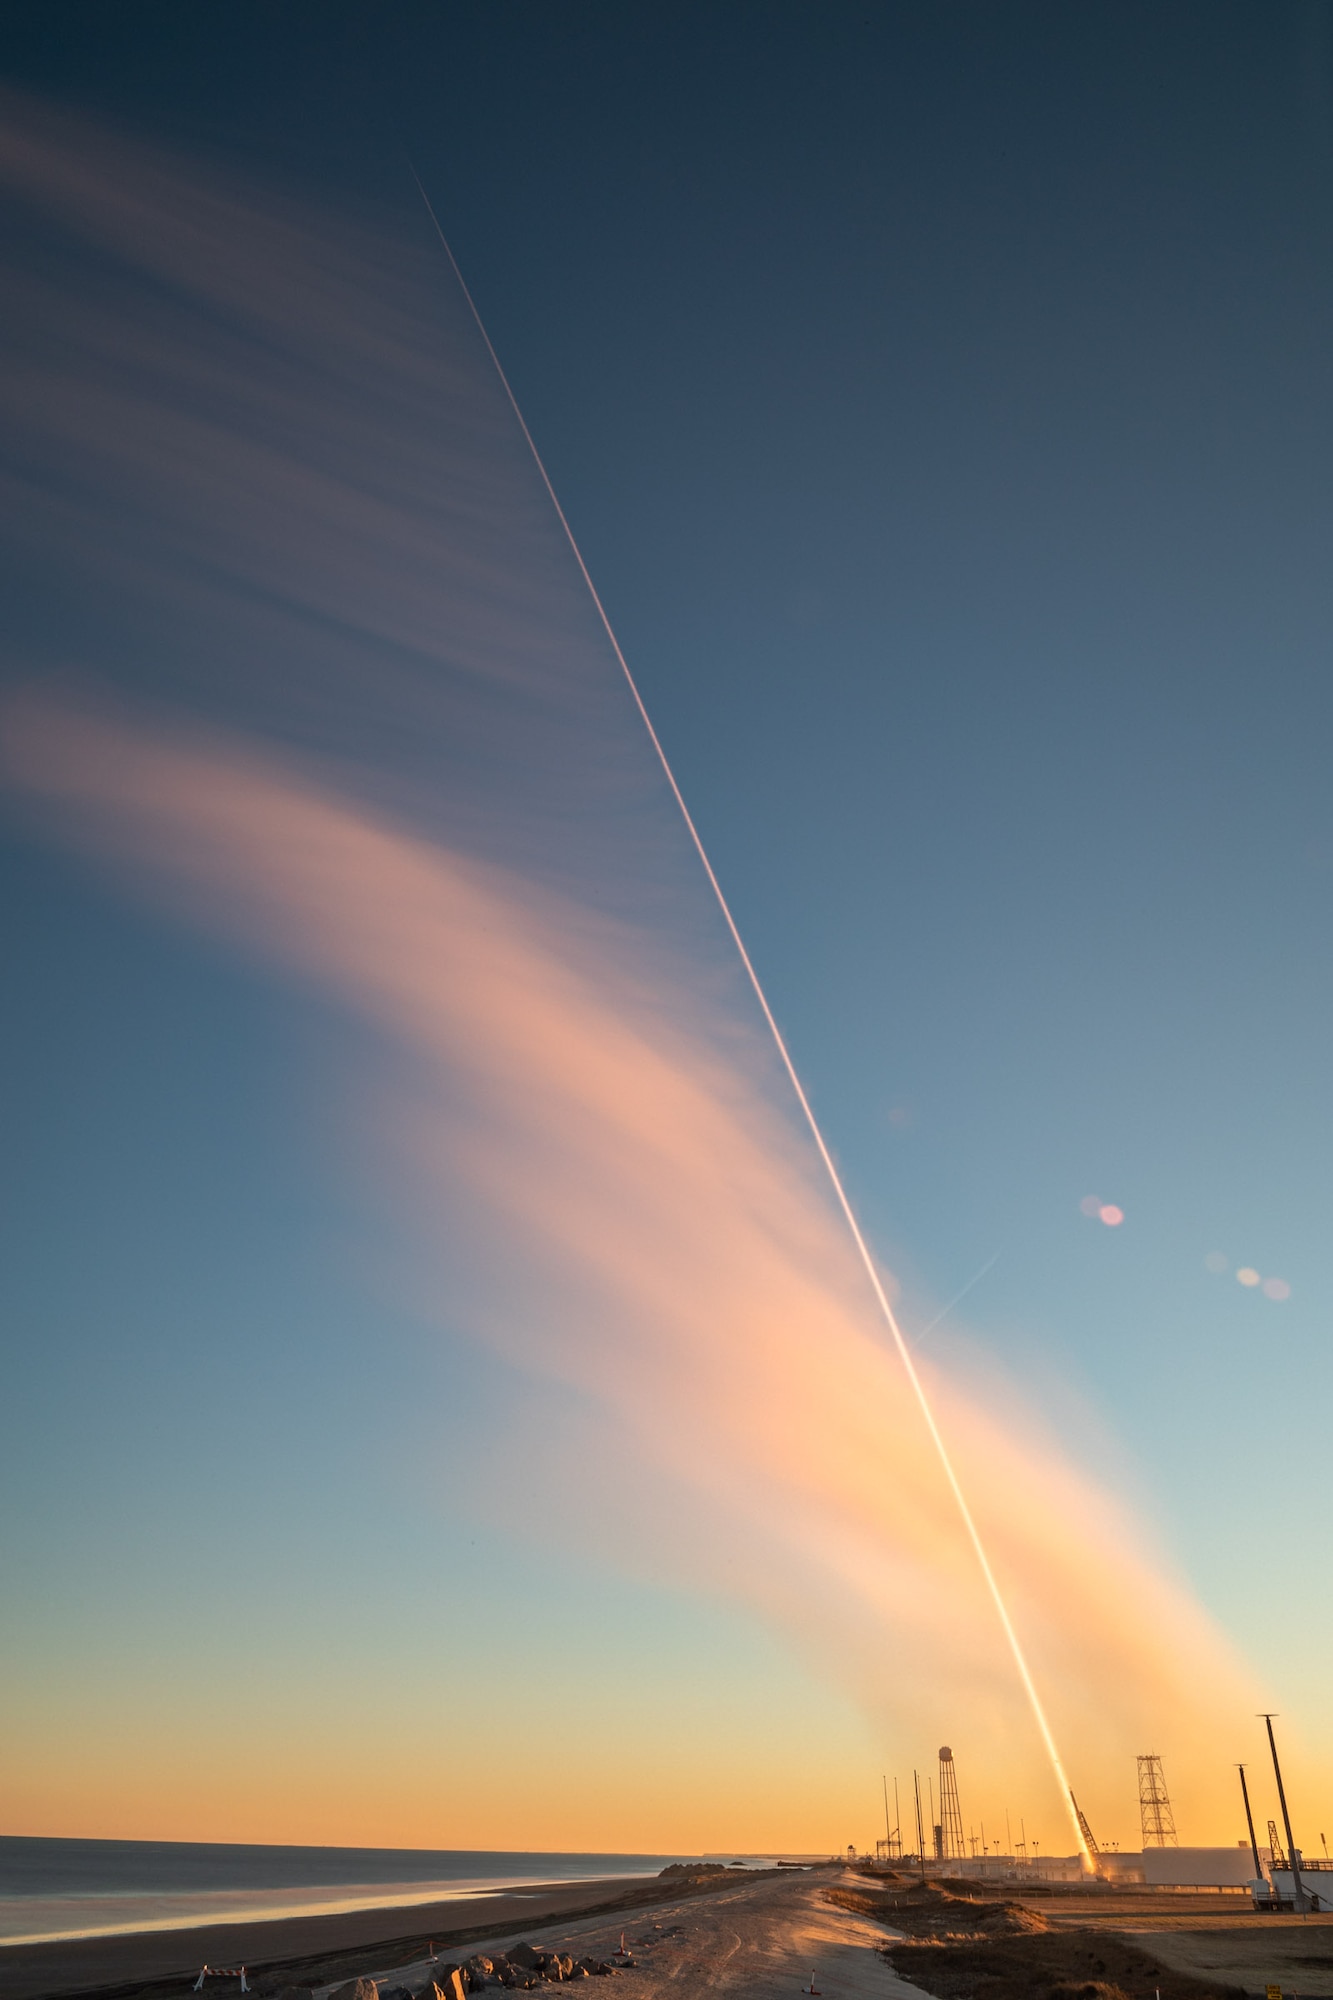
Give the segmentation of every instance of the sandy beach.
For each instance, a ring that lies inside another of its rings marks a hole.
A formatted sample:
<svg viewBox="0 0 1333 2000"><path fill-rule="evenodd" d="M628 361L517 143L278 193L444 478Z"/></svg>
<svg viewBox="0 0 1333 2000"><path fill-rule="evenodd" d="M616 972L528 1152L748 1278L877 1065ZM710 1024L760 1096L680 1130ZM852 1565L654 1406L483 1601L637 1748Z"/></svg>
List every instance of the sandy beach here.
<svg viewBox="0 0 1333 2000"><path fill-rule="evenodd" d="M265 1965L339 1967L345 1957L361 1970L367 1953L400 1945L409 1956L431 1938L478 1937L496 1925L535 1923L593 1908L638 1908L653 1901L655 1882L633 1877L538 1886L418 1904L273 1920L224 1924L0 1947L0 2000L35 2000L35 1996L107 1991L128 1995L150 1988L163 1996L189 1990L203 1964L256 1967ZM217 1979L207 1991L234 2000L238 1982Z"/></svg>

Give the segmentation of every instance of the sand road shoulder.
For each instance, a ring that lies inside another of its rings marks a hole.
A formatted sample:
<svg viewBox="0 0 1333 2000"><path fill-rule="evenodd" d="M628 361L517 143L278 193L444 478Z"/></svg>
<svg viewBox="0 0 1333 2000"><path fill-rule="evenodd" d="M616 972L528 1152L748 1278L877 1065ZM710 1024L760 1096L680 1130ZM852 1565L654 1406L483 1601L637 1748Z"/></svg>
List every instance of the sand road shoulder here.
<svg viewBox="0 0 1333 2000"><path fill-rule="evenodd" d="M616 1951L623 1930L635 1962L633 1969L618 1973L610 1991L624 2000L661 1993L685 2000L696 1994L727 1994L739 2000L794 2000L813 1983L826 2000L928 2000L922 1991L899 1977L882 1954L893 1933L877 1920L830 1904L824 1897L830 1876L822 1869L818 1874L770 1876L730 1884L717 1893L661 1906L627 1924L619 1919L596 1918L565 1926L550 1924L520 1935L525 1941L577 1957L606 1958ZM385 1969L378 1975L382 1984L411 1986L430 1972L427 1961ZM491 1950L508 1950L522 1940L513 1934L488 1940Z"/></svg>

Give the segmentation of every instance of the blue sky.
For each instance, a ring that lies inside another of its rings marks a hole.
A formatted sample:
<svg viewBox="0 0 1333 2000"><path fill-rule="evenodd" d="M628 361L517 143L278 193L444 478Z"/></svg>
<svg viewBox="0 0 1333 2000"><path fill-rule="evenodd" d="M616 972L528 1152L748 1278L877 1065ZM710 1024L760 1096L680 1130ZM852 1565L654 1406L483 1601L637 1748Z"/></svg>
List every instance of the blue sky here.
<svg viewBox="0 0 1333 2000"><path fill-rule="evenodd" d="M925 9L697 8L227 10L226 18L43 8L12 19L0 47L7 79L219 164L415 229L409 150L451 236L877 1247L902 1279L908 1331L998 1256L931 1350L963 1371L981 1350L1070 1436L1073 1453L1129 1499L1246 1657L1318 1771L1333 1769L1317 1691L1329 1630L1320 1554L1287 1528L1323 1508L1328 1388L1329 998L1329 243L1333 173L1333 14L1317 2L1283 7ZM342 1520L327 1459L403 1463L422 1451L422 1395L446 1397L451 1435L491 1427L515 1386L467 1347L423 1357L411 1310L366 1342L365 1269L392 1254L338 1164L345 1133L327 1079L358 1060L358 1028L117 896L15 824L2 857L9 925L4 1056L9 1515L24 1614L8 1642L19 1679L100 1629L99 1595L123 1558L146 1631L182 1615L201 1576L223 1615L283 1616L298 1652L389 1564L383 1619L409 1632L422 1558L401 1479L369 1479ZM694 1689L763 1685L784 1733L806 1731L841 1772L886 1752L874 1732L745 1612L564 1550L534 1580L530 1545L485 1519L430 1546L455 1616L484 1594L502 1625L532 1591L650 1633L621 1689L671 1631ZM96 632L100 609L55 569L12 594L7 676ZM1291 1284L1280 1304L1234 1282L1240 1264ZM1079 1213L1089 1193L1124 1207L1115 1231ZM1259 1750L1244 1716L1219 1761ZM17 1830L115 1831L99 1802L87 1823ZM1103 1811L1132 1835L1130 1786Z"/></svg>

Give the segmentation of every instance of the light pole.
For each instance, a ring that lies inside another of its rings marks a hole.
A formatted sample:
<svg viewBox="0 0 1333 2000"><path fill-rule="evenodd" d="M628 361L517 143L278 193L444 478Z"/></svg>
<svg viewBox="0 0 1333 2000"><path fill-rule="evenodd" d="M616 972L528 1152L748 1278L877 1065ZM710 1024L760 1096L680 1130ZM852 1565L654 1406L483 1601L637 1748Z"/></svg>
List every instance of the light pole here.
<svg viewBox="0 0 1333 2000"><path fill-rule="evenodd" d="M1254 1866L1256 1883L1262 1879L1255 1834L1245 1775L1246 1766L1242 1763L1237 1765L1241 1786Z"/></svg>
<svg viewBox="0 0 1333 2000"><path fill-rule="evenodd" d="M1277 1785L1293 1879L1293 1905L1299 1911L1306 1911L1308 1899L1301 1880L1298 1851L1294 1843L1272 1725L1273 1715L1266 1712L1261 1719L1265 1720Z"/></svg>

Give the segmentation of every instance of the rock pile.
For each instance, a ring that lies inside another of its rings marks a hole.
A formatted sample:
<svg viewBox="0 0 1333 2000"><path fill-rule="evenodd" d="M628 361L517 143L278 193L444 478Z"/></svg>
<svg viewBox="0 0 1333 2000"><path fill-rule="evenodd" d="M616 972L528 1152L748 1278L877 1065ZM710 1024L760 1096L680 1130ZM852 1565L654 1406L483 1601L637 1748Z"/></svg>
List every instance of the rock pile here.
<svg viewBox="0 0 1333 2000"><path fill-rule="evenodd" d="M463 1964L436 1962L428 1977L412 1988L397 1986L378 1988L375 1982L364 1978L349 1982L329 1995L329 2000L464 2000L464 1996L493 1987L532 1991L545 1985L615 1973L632 1959L617 1963L588 1956L577 1958L522 1942L507 1954L476 1953Z"/></svg>
<svg viewBox="0 0 1333 2000"><path fill-rule="evenodd" d="M743 1864L737 1863L726 1864L702 1862L670 1863L659 1871L659 1880L671 1882L674 1886L693 1887L711 1885L720 1877L726 1876L736 1869L743 1869Z"/></svg>

